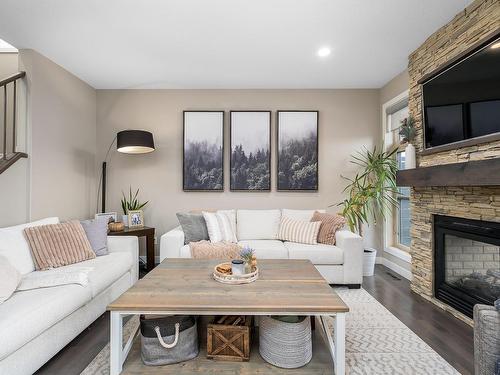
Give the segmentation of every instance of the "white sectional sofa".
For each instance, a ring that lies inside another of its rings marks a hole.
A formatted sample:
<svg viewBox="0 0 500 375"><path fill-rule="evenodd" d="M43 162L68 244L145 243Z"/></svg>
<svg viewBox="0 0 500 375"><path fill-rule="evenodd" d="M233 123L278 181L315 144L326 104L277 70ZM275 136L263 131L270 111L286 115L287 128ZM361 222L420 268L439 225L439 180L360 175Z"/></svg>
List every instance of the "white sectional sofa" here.
<svg viewBox="0 0 500 375"><path fill-rule="evenodd" d="M0 305L0 375L13 375L32 374L51 358L101 315L105 312L107 305L132 286L138 280L138 237L124 237L108 237L107 245L110 253L87 261L59 268L67 269L68 271L87 268L88 282L85 286L78 284L69 284L14 292L12 296ZM2 230L16 228L22 231L23 226L0 229L0 241L2 241Z"/></svg>
<svg viewBox="0 0 500 375"><path fill-rule="evenodd" d="M297 220L310 221L315 210L302 210L276 209L274 210L235 210L235 223L238 242L243 246L247 245L255 249L257 259L309 259L316 267L328 283L347 285L351 287L359 287L362 282L363 244L360 236L347 230L341 230L336 233L336 246L320 244L312 245L277 240L279 227L282 215ZM190 246L184 244L184 234L180 226L162 235L160 245L160 260L167 258L191 258Z"/></svg>

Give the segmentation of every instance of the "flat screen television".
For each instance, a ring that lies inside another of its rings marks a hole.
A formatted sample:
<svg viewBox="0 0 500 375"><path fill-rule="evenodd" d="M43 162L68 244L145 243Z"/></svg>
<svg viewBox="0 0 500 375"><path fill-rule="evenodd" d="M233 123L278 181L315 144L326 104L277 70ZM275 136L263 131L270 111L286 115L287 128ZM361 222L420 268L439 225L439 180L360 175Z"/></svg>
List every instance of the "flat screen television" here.
<svg viewBox="0 0 500 375"><path fill-rule="evenodd" d="M453 65L423 83L423 105L425 148L430 148L496 133L500 133L500 37L496 38Z"/></svg>

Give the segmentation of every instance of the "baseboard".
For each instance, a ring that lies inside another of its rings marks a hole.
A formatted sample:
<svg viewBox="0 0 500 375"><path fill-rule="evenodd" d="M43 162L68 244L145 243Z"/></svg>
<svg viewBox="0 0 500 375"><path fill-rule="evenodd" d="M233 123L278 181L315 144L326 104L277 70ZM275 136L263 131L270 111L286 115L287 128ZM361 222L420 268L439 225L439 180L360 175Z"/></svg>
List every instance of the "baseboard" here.
<svg viewBox="0 0 500 375"><path fill-rule="evenodd" d="M376 260L376 264L381 264L395 272L399 275L410 281L412 280L412 273L409 271L385 258L381 257L377 257Z"/></svg>

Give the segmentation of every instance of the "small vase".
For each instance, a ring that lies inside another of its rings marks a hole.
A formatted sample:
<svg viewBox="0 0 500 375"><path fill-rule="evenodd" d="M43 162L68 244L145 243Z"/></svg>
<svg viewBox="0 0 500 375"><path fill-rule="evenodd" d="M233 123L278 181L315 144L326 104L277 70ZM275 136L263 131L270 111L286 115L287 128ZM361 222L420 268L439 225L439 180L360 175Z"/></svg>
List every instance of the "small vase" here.
<svg viewBox="0 0 500 375"><path fill-rule="evenodd" d="M128 215L122 215L122 221L125 226L128 226Z"/></svg>
<svg viewBox="0 0 500 375"><path fill-rule="evenodd" d="M245 274L251 273L252 271L252 267L251 263L247 262L245 264Z"/></svg>
<svg viewBox="0 0 500 375"><path fill-rule="evenodd" d="M405 169L412 169L416 168L416 151L414 146L410 143L408 143L405 149Z"/></svg>

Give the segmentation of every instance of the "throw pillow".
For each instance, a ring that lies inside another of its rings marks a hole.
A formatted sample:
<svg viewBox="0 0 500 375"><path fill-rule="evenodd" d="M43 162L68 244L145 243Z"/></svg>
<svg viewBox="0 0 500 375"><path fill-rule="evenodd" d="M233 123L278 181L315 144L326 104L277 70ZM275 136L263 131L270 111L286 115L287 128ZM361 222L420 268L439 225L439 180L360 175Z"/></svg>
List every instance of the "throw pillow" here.
<svg viewBox="0 0 500 375"><path fill-rule="evenodd" d="M210 242L214 243L223 241L230 242L238 242L232 228L231 222L229 217L225 213L215 212L217 213L204 212L202 213L205 220L209 236Z"/></svg>
<svg viewBox="0 0 500 375"><path fill-rule="evenodd" d="M87 238L82 226L79 221L75 220L69 222L57 224L39 226L23 229L31 249L35 266L37 270L45 270L76 263L95 258L96 257Z"/></svg>
<svg viewBox="0 0 500 375"><path fill-rule="evenodd" d="M320 229L318 235L318 242L324 244L331 245L335 245L335 236L337 231L343 228L346 222L345 218L342 216L334 214L321 213L316 211L312 217L311 222L320 222L321 224Z"/></svg>
<svg viewBox="0 0 500 375"><path fill-rule="evenodd" d="M7 300L14 292L18 286L21 280L21 275L19 271L13 266L5 256L0 256L0 304Z"/></svg>
<svg viewBox="0 0 500 375"><path fill-rule="evenodd" d="M108 219L104 217L100 217L93 220L86 220L80 222L83 228L88 239L92 249L97 256L107 255L108 253L107 245L108 223Z"/></svg>
<svg viewBox="0 0 500 375"><path fill-rule="evenodd" d="M278 238L281 240L307 244L317 244L318 233L322 222L311 222L295 220L285 217L283 217L280 226L278 234Z"/></svg>
<svg viewBox="0 0 500 375"><path fill-rule="evenodd" d="M59 219L57 217L53 217L11 227L0 228L0 255L5 256L14 267L23 275L35 271L35 267L29 245L24 235L23 230L28 227L50 224L54 224L59 223Z"/></svg>
<svg viewBox="0 0 500 375"><path fill-rule="evenodd" d="M192 242L197 242L203 240L208 240L209 236L206 223L204 218L201 213L177 213L176 215L184 233L184 244L188 244Z"/></svg>

